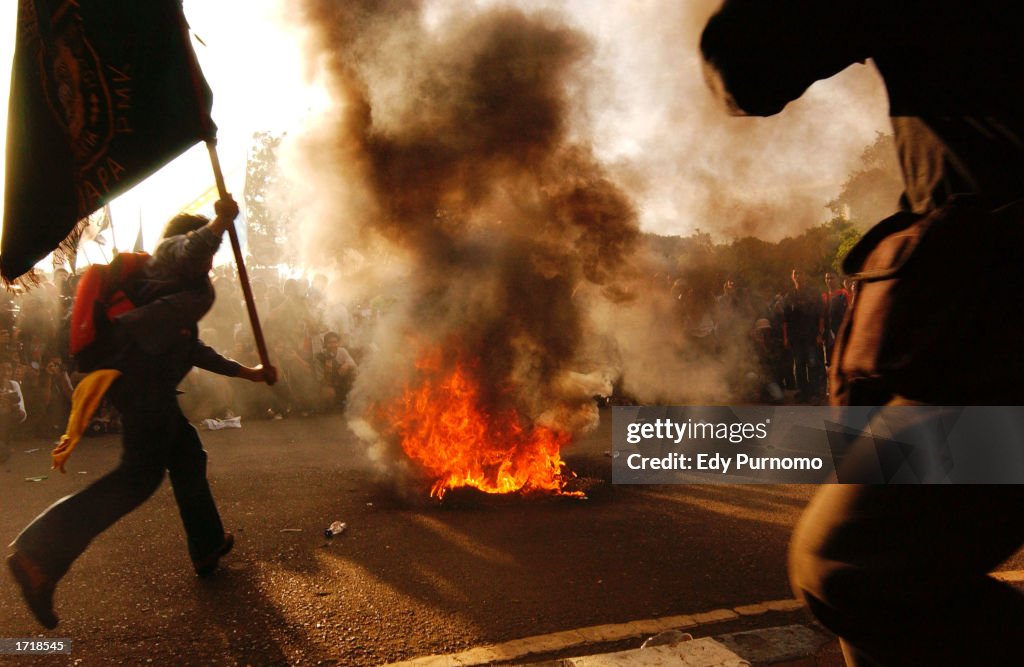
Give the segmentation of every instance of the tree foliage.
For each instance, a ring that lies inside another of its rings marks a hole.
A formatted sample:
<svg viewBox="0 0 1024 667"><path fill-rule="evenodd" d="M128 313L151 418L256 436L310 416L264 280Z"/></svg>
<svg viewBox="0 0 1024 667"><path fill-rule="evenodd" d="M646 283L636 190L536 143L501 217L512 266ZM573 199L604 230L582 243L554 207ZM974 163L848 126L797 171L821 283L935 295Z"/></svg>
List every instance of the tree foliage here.
<svg viewBox="0 0 1024 667"><path fill-rule="evenodd" d="M246 179L244 192L249 252L257 265L268 266L295 262L294 252L288 238L291 216L277 207L271 207L269 202L280 199L281 176L278 160L278 150L284 135L276 135L270 132L258 132L253 135L253 143L249 151L246 167Z"/></svg>
<svg viewBox="0 0 1024 667"><path fill-rule="evenodd" d="M785 238L773 243L754 237L744 237L724 243L713 243L710 236L699 231L688 237L670 237L648 234L643 238L647 253L657 261L662 261L669 274L710 290L718 290L728 277L754 291L783 292L789 288L791 271L795 268L801 270L813 281L819 281L826 272L838 272L842 257L860 237L861 233L851 221L839 217L806 230L798 236Z"/></svg>
<svg viewBox="0 0 1024 667"><path fill-rule="evenodd" d="M686 237L644 236L647 255L672 279L681 278L699 290L718 291L728 277L751 290L781 292L790 289L790 273L795 268L804 272L812 282L820 281L825 272L841 273L842 260L862 236L863 231L897 210L903 185L892 135L880 132L861 154L858 167L851 171L836 197L825 206L832 212L832 219L797 235L773 243L754 237L737 238L727 242L715 243L711 235L699 230Z"/></svg>
<svg viewBox="0 0 1024 667"><path fill-rule="evenodd" d="M874 142L867 146L861 155L859 167L851 172L836 198L827 203L827 207L835 217L847 219L860 229L866 229L897 210L900 196L903 190L903 183L892 135L878 132Z"/></svg>

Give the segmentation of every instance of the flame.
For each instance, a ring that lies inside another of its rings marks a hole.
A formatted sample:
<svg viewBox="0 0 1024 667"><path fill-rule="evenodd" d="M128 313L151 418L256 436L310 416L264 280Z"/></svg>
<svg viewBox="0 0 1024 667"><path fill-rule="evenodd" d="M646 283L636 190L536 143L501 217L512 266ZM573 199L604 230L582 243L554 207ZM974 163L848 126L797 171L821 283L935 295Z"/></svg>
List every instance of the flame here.
<svg viewBox="0 0 1024 667"><path fill-rule="evenodd" d="M480 385L473 372L477 364L457 360L450 370L445 371L442 352L438 348L422 356L416 365L419 372L416 386L409 385L399 399L378 410L378 415L398 437L404 452L434 479L430 495L439 499L450 489L467 486L492 494L504 494L522 491L544 491L561 494L566 480L560 449L571 440L571 434L543 426L526 423L512 407L487 408L482 403Z"/></svg>

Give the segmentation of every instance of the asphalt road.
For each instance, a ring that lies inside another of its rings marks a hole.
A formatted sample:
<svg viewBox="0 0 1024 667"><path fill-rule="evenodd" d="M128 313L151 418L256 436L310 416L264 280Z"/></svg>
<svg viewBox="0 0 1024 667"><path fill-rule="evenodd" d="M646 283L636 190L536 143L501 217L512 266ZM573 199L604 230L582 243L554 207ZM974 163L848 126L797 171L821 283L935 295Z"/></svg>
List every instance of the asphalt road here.
<svg viewBox="0 0 1024 667"><path fill-rule="evenodd" d="M340 417L242 423L244 428L202 434L210 455L210 479L227 528L236 534L236 547L216 577L199 581L191 571L172 495L166 483L149 502L98 538L61 583L56 598L61 625L44 636L72 639L72 656L39 658L0 656L2 664L246 665L309 664L372 665L584 626L687 613L790 597L784 570L787 536L814 487L794 486L596 486L589 499L492 499L463 494L441 504L398 493L378 477ZM11 460L0 469L0 538L10 541L24 524L54 500L89 483L114 465L120 449L116 436L83 441L63 476L49 472L47 442L20 442ZM564 454L582 475L610 478L608 421ZM0 584L0 637L41 636L5 569ZM331 541L322 532L334 519L347 522L347 532Z"/></svg>

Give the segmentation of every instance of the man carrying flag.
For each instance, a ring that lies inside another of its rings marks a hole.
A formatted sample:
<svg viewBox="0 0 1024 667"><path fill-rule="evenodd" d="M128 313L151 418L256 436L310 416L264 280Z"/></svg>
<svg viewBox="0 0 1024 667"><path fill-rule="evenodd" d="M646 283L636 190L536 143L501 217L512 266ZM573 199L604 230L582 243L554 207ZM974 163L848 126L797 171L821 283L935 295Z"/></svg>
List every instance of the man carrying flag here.
<svg viewBox="0 0 1024 667"><path fill-rule="evenodd" d="M239 210L226 192L213 147L215 127L209 116L212 98L192 51L179 0L21 0L10 102L3 236L0 240L0 277L11 283L64 240L84 218L155 171L199 140L208 142L221 197L215 220L182 215L169 222L164 241L144 270L136 302L142 306L122 316L112 327L123 350L111 367L90 376L77 400L78 416L107 389L125 417L124 452L119 467L81 492L59 501L30 524L15 541L8 564L38 622L49 628L58 624L51 600L57 582L94 537L149 497L169 470L185 529L196 574L210 574L234 541L223 529L205 477L206 455L196 434L178 408L174 388L193 365L255 381L275 382L277 373L268 363L243 264L238 267L263 365L247 368L225 359L197 340L196 324L213 302L208 273L223 231L229 230L237 260L240 254L232 223ZM66 438L54 452L54 467L62 470L76 437L73 418Z"/></svg>
<svg viewBox="0 0 1024 667"><path fill-rule="evenodd" d="M55 585L94 538L151 496L163 480L165 469L169 474L185 530L194 570L198 576L208 576L216 569L219 559L233 547L233 536L224 529L206 478L206 455L195 429L188 423L177 402L176 387L194 365L225 376L272 383L277 376L273 368L246 367L223 357L197 339L197 323L213 304L214 294L209 274L222 234L239 210L233 199L217 201L217 216L212 222L201 216L180 215L169 221L162 240L132 291L146 304L113 319L119 352L108 368L88 375L76 389L68 432L53 453L53 467L61 470L88 421L89 414L106 390L123 417L123 455L118 467L78 493L59 500L22 531L7 562L32 612L41 624L50 629L58 624L52 601Z"/></svg>

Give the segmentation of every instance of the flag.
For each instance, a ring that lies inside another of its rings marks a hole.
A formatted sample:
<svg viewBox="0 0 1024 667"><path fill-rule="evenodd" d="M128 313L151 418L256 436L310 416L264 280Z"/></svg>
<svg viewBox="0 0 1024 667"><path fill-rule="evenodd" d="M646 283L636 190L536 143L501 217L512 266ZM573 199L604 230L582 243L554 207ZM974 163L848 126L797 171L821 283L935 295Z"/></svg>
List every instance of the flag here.
<svg viewBox="0 0 1024 667"><path fill-rule="evenodd" d="M197 64L179 0L20 0L8 119L6 187L0 257L0 275L9 282L27 272L40 259L60 245L82 220L199 141L214 139L216 129L210 118L212 95Z"/></svg>
<svg viewBox="0 0 1024 667"><path fill-rule="evenodd" d="M111 226L110 206L105 204L102 208L79 221L57 249L53 253L53 260L55 264L69 263L73 273L77 263L77 256L82 243L93 241L102 242L101 232Z"/></svg>

